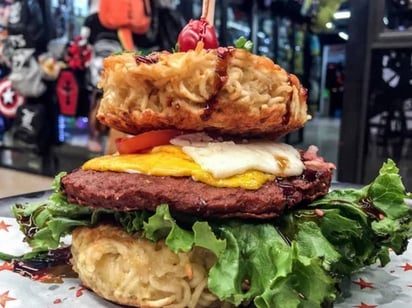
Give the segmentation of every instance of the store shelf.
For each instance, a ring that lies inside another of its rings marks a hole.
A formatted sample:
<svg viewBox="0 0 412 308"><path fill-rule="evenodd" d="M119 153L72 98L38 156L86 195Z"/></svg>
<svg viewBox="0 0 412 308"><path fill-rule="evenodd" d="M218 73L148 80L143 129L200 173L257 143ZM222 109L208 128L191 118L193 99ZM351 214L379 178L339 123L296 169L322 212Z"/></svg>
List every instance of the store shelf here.
<svg viewBox="0 0 412 308"><path fill-rule="evenodd" d="M379 49L400 48L412 48L412 31L406 31L402 32L396 31L385 31L387 32L380 33L375 41L372 43L371 48L374 49Z"/></svg>

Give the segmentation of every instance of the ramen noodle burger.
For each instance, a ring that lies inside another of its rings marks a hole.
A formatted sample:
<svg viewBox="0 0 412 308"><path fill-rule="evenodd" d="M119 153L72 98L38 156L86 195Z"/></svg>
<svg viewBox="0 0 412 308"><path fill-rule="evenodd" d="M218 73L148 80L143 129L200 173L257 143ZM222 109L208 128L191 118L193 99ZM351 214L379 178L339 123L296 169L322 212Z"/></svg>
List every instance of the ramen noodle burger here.
<svg viewBox="0 0 412 308"><path fill-rule="evenodd" d="M141 307L227 307L251 305L258 307L318 307L333 302L338 294L336 286L339 278L379 259L385 264L389 246L396 254L405 251L410 224L409 209L404 204L394 204L394 212L383 203L378 187L355 192L338 192L328 194L334 166L318 155L315 145L301 151L279 140L284 134L302 127L308 119L305 90L297 79L269 59L235 47L205 48L201 41L195 48L182 52L155 52L145 56L132 52L114 54L105 59L100 85L103 95L97 117L102 123L130 135L116 141L117 152L88 160L80 168L56 177L55 192L46 203L28 207L16 205L13 210L30 245L38 252L59 247L62 235L72 233L71 263L83 284L105 299L123 305ZM390 173L392 183L397 183L396 167L389 162L380 176ZM404 190L396 188L396 193L390 194L392 200L402 203ZM389 189L402 186L391 184Z"/></svg>
<svg viewBox="0 0 412 308"><path fill-rule="evenodd" d="M207 50L200 43L195 50L171 53L159 52L144 56L133 53L123 53L106 58L100 85L104 92L97 118L103 123L118 130L138 136L118 141L119 153L89 160L79 169L63 177L61 181L62 189L70 202L93 208L105 208L120 211L155 211L160 204L167 204L170 211L198 219L212 219L216 222L223 218L258 219L262 221L281 215L284 210L326 194L329 188L333 166L317 156L315 147L303 153L286 144L277 142L277 138L292 130L302 127L308 118L306 106L306 91L296 78L265 57L254 55L246 50L230 47ZM106 224L91 228L78 228L73 231L72 263L82 282L103 297L124 305L150 307L220 307L224 304L208 288L208 272L216 260L215 254L202 247L196 247L186 252L172 252L162 240L154 242L144 238L140 233L128 234L122 227ZM151 142L161 141L157 144L140 146L139 139L146 135Z"/></svg>

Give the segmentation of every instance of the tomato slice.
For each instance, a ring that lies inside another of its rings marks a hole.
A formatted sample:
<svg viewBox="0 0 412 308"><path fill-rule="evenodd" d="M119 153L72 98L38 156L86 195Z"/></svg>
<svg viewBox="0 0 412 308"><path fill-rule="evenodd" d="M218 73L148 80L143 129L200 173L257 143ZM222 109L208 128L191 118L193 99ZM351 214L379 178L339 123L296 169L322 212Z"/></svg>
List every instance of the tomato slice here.
<svg viewBox="0 0 412 308"><path fill-rule="evenodd" d="M163 130L155 130L142 133L133 137L121 138L116 139L116 144L119 154L128 154L137 153L150 148L161 145L168 144L170 140L180 134L180 131L173 129L165 129Z"/></svg>

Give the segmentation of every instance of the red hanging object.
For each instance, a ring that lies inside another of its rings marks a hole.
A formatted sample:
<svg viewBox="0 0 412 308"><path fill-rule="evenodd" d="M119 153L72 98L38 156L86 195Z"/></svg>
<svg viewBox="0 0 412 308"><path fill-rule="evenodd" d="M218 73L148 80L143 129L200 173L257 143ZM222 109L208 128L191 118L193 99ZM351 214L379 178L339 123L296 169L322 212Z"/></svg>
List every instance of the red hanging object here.
<svg viewBox="0 0 412 308"><path fill-rule="evenodd" d="M69 70L63 70L60 74L57 82L56 89L57 96L61 114L67 116L75 116L77 110L79 90L78 84L73 72Z"/></svg>
<svg viewBox="0 0 412 308"><path fill-rule="evenodd" d="M16 114L17 108L25 102L25 98L18 93L12 86L12 82L7 78L0 81L0 114L7 118L14 118Z"/></svg>
<svg viewBox="0 0 412 308"><path fill-rule="evenodd" d="M84 70L88 65L91 59L91 49L89 45L79 35L71 42L67 48L66 56L65 57L65 61L71 69L76 70Z"/></svg>

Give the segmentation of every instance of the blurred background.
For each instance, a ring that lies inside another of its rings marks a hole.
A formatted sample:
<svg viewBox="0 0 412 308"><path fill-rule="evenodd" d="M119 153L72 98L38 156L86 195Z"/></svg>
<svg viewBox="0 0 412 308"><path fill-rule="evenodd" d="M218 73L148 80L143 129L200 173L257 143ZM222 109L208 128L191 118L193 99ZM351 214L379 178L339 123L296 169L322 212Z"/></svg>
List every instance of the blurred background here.
<svg viewBox="0 0 412 308"><path fill-rule="evenodd" d="M372 180L385 160L390 157L397 162L407 189L412 190L412 0L217 0L216 4L215 25L221 46L232 45L237 38L244 35L254 43L254 52L269 57L284 68L298 76L309 92L308 105L313 119L303 128L284 137L284 141L303 148L315 143L319 148L320 154L337 166L334 180L343 182L366 183ZM107 129L95 121L94 117L101 93L96 86L102 58L123 48L116 31L101 24L99 17L99 1L73 0L0 0L0 181L5 178L5 171L15 170L50 178L60 171L76 168L87 159L102 154L107 138ZM144 53L166 49L172 51L181 28L192 18L200 18L201 0L148 0L151 8L149 28L133 35L134 47Z"/></svg>

